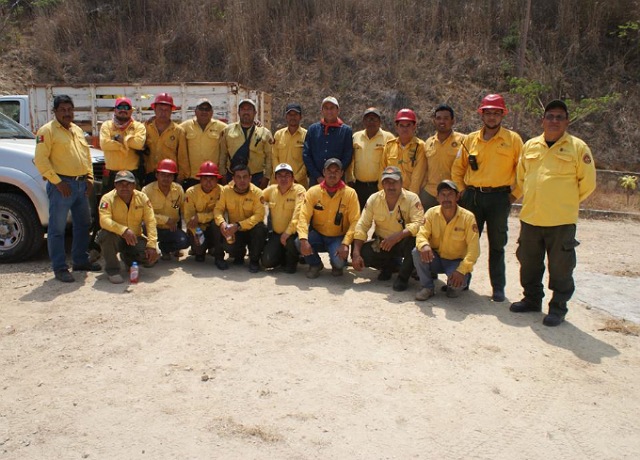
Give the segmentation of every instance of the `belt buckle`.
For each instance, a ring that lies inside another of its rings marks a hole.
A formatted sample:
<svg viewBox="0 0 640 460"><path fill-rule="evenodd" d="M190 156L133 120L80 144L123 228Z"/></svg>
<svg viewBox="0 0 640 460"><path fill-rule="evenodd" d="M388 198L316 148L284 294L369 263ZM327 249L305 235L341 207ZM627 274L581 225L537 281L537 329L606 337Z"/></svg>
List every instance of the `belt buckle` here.
<svg viewBox="0 0 640 460"><path fill-rule="evenodd" d="M489 193L491 192L493 188L491 187L481 187L483 186L479 187L479 191L482 193Z"/></svg>

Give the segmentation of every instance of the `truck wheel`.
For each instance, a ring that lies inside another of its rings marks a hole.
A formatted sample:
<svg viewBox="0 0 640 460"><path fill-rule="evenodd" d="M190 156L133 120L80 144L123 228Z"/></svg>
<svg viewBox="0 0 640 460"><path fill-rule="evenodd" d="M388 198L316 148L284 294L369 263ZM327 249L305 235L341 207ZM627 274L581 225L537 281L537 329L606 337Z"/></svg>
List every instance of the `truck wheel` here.
<svg viewBox="0 0 640 460"><path fill-rule="evenodd" d="M44 242L44 230L32 205L28 199L20 195L9 193L0 193L0 263L12 262L24 260L31 258L40 250Z"/></svg>

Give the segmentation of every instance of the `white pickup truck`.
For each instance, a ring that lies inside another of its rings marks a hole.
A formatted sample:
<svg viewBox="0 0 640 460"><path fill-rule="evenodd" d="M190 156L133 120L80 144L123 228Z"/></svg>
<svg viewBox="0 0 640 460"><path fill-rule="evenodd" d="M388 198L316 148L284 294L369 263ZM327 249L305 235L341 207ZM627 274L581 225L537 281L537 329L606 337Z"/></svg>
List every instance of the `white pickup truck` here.
<svg viewBox="0 0 640 460"><path fill-rule="evenodd" d="M112 118L114 101L120 97L127 97L131 99L135 108L134 118L142 122L154 115L150 106L156 94L166 92L171 94L177 108L173 115L174 121L182 121L194 116L195 105L200 98L208 98L213 106L214 118L229 122L237 122L237 106L240 100L247 98L254 100L257 106L257 116L265 127L271 128L271 95L262 91L252 90L234 82L192 82L191 83L119 84L35 85L29 87L27 95L18 95L0 96L0 111L33 132L53 118L52 107L53 98L57 95L66 94L73 99L75 107L75 121L85 132L97 137L102 123Z"/></svg>

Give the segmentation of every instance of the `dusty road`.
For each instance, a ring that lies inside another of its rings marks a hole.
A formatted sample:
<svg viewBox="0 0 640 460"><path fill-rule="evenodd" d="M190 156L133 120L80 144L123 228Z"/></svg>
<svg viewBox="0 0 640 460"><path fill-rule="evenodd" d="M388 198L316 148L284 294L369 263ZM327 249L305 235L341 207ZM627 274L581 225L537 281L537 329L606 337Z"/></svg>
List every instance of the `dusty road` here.
<svg viewBox="0 0 640 460"><path fill-rule="evenodd" d="M640 455L640 338L601 330L609 315L599 309L623 306L618 314L638 318L637 298L640 262L634 252L640 243L640 225L634 222L582 221L578 228L578 290L566 323L555 329L541 326L542 314L509 314L508 303L491 303L486 271L486 240L470 291L457 300L438 295L426 302L414 302L415 283L404 294L391 291L391 282L378 283L373 269L356 276L351 269L339 280L326 273L311 282L301 273L262 272L252 277L245 267L219 272L209 258L205 266L187 258L142 271L139 285L111 285L103 274L89 274L82 281L68 285L53 281L46 258L27 263L0 266L0 358L2 365L0 392L0 459L389 459L531 459L542 458L637 459ZM518 300L520 293L514 252L518 222L512 218L508 258L508 300Z"/></svg>

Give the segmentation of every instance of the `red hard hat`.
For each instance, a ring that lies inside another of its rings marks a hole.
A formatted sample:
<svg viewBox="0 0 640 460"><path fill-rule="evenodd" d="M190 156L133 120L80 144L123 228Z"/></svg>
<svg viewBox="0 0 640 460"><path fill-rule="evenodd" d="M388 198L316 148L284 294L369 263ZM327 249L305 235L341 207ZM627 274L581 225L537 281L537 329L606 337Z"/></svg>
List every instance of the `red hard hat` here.
<svg viewBox="0 0 640 460"><path fill-rule="evenodd" d="M477 111L481 114L483 110L488 109L497 109L502 110L505 116L508 112L505 103L504 99L501 95L497 94L488 94L482 99L481 104Z"/></svg>
<svg viewBox="0 0 640 460"><path fill-rule="evenodd" d="M415 112L412 110L407 108L403 108L397 112L395 119L395 122L402 121L411 121L415 123L417 122L417 118Z"/></svg>
<svg viewBox="0 0 640 460"><path fill-rule="evenodd" d="M156 170L157 172L161 172L173 174L177 174L177 166L176 162L170 159L164 159L159 162L157 167Z"/></svg>
<svg viewBox="0 0 640 460"><path fill-rule="evenodd" d="M151 108L154 109L156 104L164 104L172 106L172 110L176 110L177 108L174 104L173 97L168 93L160 93L156 95L156 96L153 103L151 104Z"/></svg>
<svg viewBox="0 0 640 460"><path fill-rule="evenodd" d="M206 161L201 164L199 171L196 175L196 177L207 176L213 176L219 178L220 180L223 176L219 173L219 169L217 165L211 161Z"/></svg>

